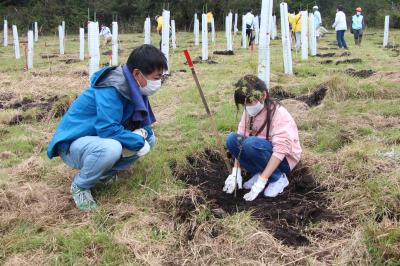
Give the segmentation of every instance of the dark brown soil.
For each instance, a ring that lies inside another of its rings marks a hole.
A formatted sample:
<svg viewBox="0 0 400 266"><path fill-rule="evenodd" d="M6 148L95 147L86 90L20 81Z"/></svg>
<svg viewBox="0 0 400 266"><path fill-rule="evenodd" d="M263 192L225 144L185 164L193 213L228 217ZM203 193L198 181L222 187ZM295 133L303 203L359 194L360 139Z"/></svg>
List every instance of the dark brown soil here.
<svg viewBox="0 0 400 266"><path fill-rule="evenodd" d="M248 211L252 212L252 216L257 220L278 239L287 245L294 246L299 246L308 245L310 242L303 233L308 223L314 223L323 220L336 220L339 216L328 210L329 201L325 195L326 189L318 185L314 178L310 169L306 166L300 164L292 173L289 178L290 184L281 195L275 198L267 198L260 196L252 202L247 202L243 199L243 195L248 192L245 190L238 190L237 197L224 193L222 190L227 173L226 174L224 163L220 155L216 152L207 150L204 154L187 157L190 167L180 171L173 169L177 179L184 181L189 185L199 188L200 194L194 197L193 195L180 198L176 201L175 212L174 214L182 223L192 216L192 211L196 209L198 205L207 202L211 210L215 217L223 217L228 214L233 214L239 212Z"/></svg>
<svg viewBox="0 0 400 266"><path fill-rule="evenodd" d="M325 61L320 61L320 64L332 64L333 62L333 60L323 60Z"/></svg>
<svg viewBox="0 0 400 266"><path fill-rule="evenodd" d="M234 55L234 52L233 51L229 51L225 50L226 51L214 51L213 54L218 55Z"/></svg>
<svg viewBox="0 0 400 266"><path fill-rule="evenodd" d="M347 52L345 52L338 56L341 57L346 57L351 56L351 53L346 51Z"/></svg>
<svg viewBox="0 0 400 266"><path fill-rule="evenodd" d="M338 61L337 60L336 65L345 64L360 63L362 63L362 59L358 58L353 58L355 59L349 59Z"/></svg>
<svg viewBox="0 0 400 266"><path fill-rule="evenodd" d="M13 125L20 124L24 119L22 115L20 114L16 114L18 115L15 115L9 120L7 124L9 125Z"/></svg>
<svg viewBox="0 0 400 266"><path fill-rule="evenodd" d="M57 54L41 54L41 58L43 59L54 58L56 58L60 56Z"/></svg>
<svg viewBox="0 0 400 266"><path fill-rule="evenodd" d="M320 105L325 97L328 90L328 89L325 85L321 85L318 87L313 91L309 94L297 96L294 94L283 89L284 88L280 86L276 86L272 88L271 87L270 96L273 98L280 100L289 99L293 99L304 102L309 106L312 107Z"/></svg>
<svg viewBox="0 0 400 266"><path fill-rule="evenodd" d="M354 77L364 78L368 78L377 72L373 71L374 70L360 70L358 71L354 69L350 68L351 69L348 69L344 72L347 74Z"/></svg>
<svg viewBox="0 0 400 266"><path fill-rule="evenodd" d="M333 53L328 53L324 54L318 54L315 56L323 58L329 57L333 57L337 54Z"/></svg>
<svg viewBox="0 0 400 266"><path fill-rule="evenodd" d="M219 63L215 61L210 58L208 60L204 61L203 61L201 56L198 57L197 56L194 60L193 58L193 62L192 60L193 64L200 64L204 63L213 64L217 64ZM186 65L187 65L187 62L183 63Z"/></svg>
<svg viewBox="0 0 400 266"><path fill-rule="evenodd" d="M292 98L295 98L296 96L296 95L283 89L283 87L281 86L273 86L269 92L269 93L271 97L276 99L281 100Z"/></svg>

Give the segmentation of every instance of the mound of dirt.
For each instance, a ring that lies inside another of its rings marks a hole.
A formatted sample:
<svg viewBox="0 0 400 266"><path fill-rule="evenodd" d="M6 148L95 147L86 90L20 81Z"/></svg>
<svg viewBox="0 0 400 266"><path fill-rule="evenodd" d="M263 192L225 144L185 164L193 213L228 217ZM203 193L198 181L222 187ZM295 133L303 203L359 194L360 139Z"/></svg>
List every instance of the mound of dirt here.
<svg viewBox="0 0 400 266"><path fill-rule="evenodd" d="M275 86L271 88L269 93L271 97L280 100L292 98L295 98L296 96L296 95L283 89L283 87L281 86Z"/></svg>
<svg viewBox="0 0 400 266"><path fill-rule="evenodd" d="M318 54L315 56L323 58L329 57L333 57L337 54L333 53L328 53L324 54Z"/></svg>
<svg viewBox="0 0 400 266"><path fill-rule="evenodd" d="M346 51L346 52L343 53L338 56L340 57L346 57L351 56L351 53Z"/></svg>
<svg viewBox="0 0 400 266"><path fill-rule="evenodd" d="M321 61L320 64L329 64L333 63L333 60L323 60L325 61Z"/></svg>
<svg viewBox="0 0 400 266"><path fill-rule="evenodd" d="M350 68L345 71L346 75L347 74L354 77L364 78L368 78L375 74L375 71L371 70L360 70L358 71L354 69Z"/></svg>
<svg viewBox="0 0 400 266"><path fill-rule="evenodd" d="M226 51L214 51L213 54L218 55L235 55L233 51L229 51L225 50Z"/></svg>
<svg viewBox="0 0 400 266"><path fill-rule="evenodd" d="M195 197L185 197L185 199L179 198L176 202L175 208L176 210L175 214L179 219L184 220L191 216L191 212L196 208L198 200L199 202L207 201L213 214L218 217L245 211L250 211L253 217L261 222L277 239L281 240L284 244L292 246L298 246L309 245L309 241L303 232L307 224L317 222L323 220L333 220L339 217L327 209L330 201L324 196L325 189L317 184L310 169L306 166L301 164L294 170L289 178L290 184L281 195L275 198L266 198L260 196L252 202L246 202L243 197L247 190L238 190L236 199L233 195L226 194L222 190L227 173L220 170L225 168L224 163L220 155L216 152L207 150L204 154L188 157L189 167L180 171L174 170L175 176L189 185L198 188L200 194Z"/></svg>
<svg viewBox="0 0 400 266"><path fill-rule="evenodd" d="M280 100L289 99L294 99L294 100L303 102L309 106L310 107L317 106L321 104L323 99L324 99L328 90L328 87L323 84L322 84L309 94L297 96L294 94L283 89L284 88L280 86L276 86L270 89L270 96L273 98Z"/></svg>
<svg viewBox="0 0 400 266"><path fill-rule="evenodd" d="M57 54L42 54L40 55L42 59L56 58L60 56Z"/></svg>
<svg viewBox="0 0 400 266"><path fill-rule="evenodd" d="M207 60L203 61L201 56L198 57L194 59L193 58L193 62L192 60L193 64L200 64L204 63L213 64L217 64L219 63L215 61L210 58ZM187 65L187 62L183 63L186 65Z"/></svg>
<svg viewBox="0 0 400 266"><path fill-rule="evenodd" d="M336 65L345 64L358 63L362 63L362 59L358 58L352 58L354 59L349 59L338 61L337 60Z"/></svg>

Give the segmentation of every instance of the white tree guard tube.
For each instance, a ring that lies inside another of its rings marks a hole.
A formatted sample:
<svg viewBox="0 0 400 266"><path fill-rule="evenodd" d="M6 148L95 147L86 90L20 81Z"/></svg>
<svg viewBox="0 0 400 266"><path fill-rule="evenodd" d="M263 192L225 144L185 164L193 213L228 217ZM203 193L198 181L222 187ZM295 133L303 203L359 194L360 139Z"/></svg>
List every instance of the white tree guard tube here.
<svg viewBox="0 0 400 266"><path fill-rule="evenodd" d="M390 20L390 16L385 16L384 33L383 46L385 49L388 45L389 37L389 30Z"/></svg>
<svg viewBox="0 0 400 266"><path fill-rule="evenodd" d="M260 31L259 48L258 76L262 80L264 81L268 89L270 88L270 36L269 29L271 29L272 17L273 4L273 0L262 0Z"/></svg>
<svg viewBox="0 0 400 266"><path fill-rule="evenodd" d="M91 77L99 68L100 57L99 48L99 31L98 22L89 22L88 27L88 41L89 61L89 77Z"/></svg>
<svg viewBox="0 0 400 266"><path fill-rule="evenodd" d="M20 59L20 51L19 40L17 26L15 25L12 26L13 36L13 41L15 56L16 59Z"/></svg>
<svg viewBox="0 0 400 266"><path fill-rule="evenodd" d="M314 21L315 19L314 14L310 13L309 16L309 41L311 56L316 56L317 52L317 41L316 30Z"/></svg>
<svg viewBox="0 0 400 266"><path fill-rule="evenodd" d="M245 49L247 48L247 43L246 28L245 17L243 14L242 19L242 48Z"/></svg>
<svg viewBox="0 0 400 266"><path fill-rule="evenodd" d="M62 21L62 25L61 23L62 27L64 36L63 36L65 40L65 29L66 31L65 26L65 21Z"/></svg>
<svg viewBox="0 0 400 266"><path fill-rule="evenodd" d="M301 57L303 61L306 60L308 60L308 11L302 11L301 22L301 52L302 56Z"/></svg>
<svg viewBox="0 0 400 266"><path fill-rule="evenodd" d="M202 60L204 61L208 60L208 29L207 20L207 16L206 14L202 14Z"/></svg>
<svg viewBox="0 0 400 266"><path fill-rule="evenodd" d="M197 14L195 14L194 17L194 32L195 42L195 46L199 46L199 21L197 17Z"/></svg>
<svg viewBox="0 0 400 266"><path fill-rule="evenodd" d="M80 57L79 55L80 61L84 61L84 54L85 38L85 33L84 28L80 28L79 32L80 48Z"/></svg>
<svg viewBox="0 0 400 266"><path fill-rule="evenodd" d="M36 22L34 22L34 38L35 42L38 42L38 23Z"/></svg>
<svg viewBox="0 0 400 266"><path fill-rule="evenodd" d="M60 55L64 55L64 40L63 27L59 25L58 27L59 37L59 51Z"/></svg>
<svg viewBox="0 0 400 266"><path fill-rule="evenodd" d="M8 24L7 20L4 20L3 33L3 46L6 47L8 46Z"/></svg>
<svg viewBox="0 0 400 266"><path fill-rule="evenodd" d="M228 34L227 40L228 46L228 51L233 51L232 29L233 18L233 14L230 12L228 16L227 34Z"/></svg>
<svg viewBox="0 0 400 266"><path fill-rule="evenodd" d="M235 13L234 22L234 34L236 35L238 31L238 13Z"/></svg>
<svg viewBox="0 0 400 266"><path fill-rule="evenodd" d="M144 28L144 44L151 44L151 21L149 17L147 17L145 21Z"/></svg>
<svg viewBox="0 0 400 266"><path fill-rule="evenodd" d="M280 4L281 24L281 31L282 41L283 53L284 69L284 73L288 75L293 75L292 57L291 48L291 40L290 36L291 34L289 25L288 14L288 8L287 3L282 3Z"/></svg>
<svg viewBox="0 0 400 266"><path fill-rule="evenodd" d="M119 51L118 42L118 23L116 22L112 22L112 64L113 66L117 66L118 64L118 49Z"/></svg>
<svg viewBox="0 0 400 266"><path fill-rule="evenodd" d="M277 27L276 22L276 18L275 14L272 18L272 22L271 35L272 40L275 40L277 36Z"/></svg>
<svg viewBox="0 0 400 266"><path fill-rule="evenodd" d="M213 16L212 20L211 25L212 34L211 32L211 37L213 45L215 45L216 38L215 27L215 21Z"/></svg>
<svg viewBox="0 0 400 266"><path fill-rule="evenodd" d="M176 41L176 29L175 20L171 20L171 29L172 33L171 34L172 48L175 49L177 48Z"/></svg>
<svg viewBox="0 0 400 266"><path fill-rule="evenodd" d="M28 33L28 44L27 49L28 47L27 56L27 66L28 70L32 69L33 67L33 58L34 52L33 50L34 34L32 30L29 30Z"/></svg>
<svg viewBox="0 0 400 266"><path fill-rule="evenodd" d="M163 19L162 26L162 39L161 50L165 56L167 60L168 66L168 70L169 68L169 44L170 40L169 40L170 20L170 11L164 10L162 14ZM169 70L164 73L169 74Z"/></svg>
<svg viewBox="0 0 400 266"><path fill-rule="evenodd" d="M257 46L259 43L259 31L260 33L259 17L257 16L256 15L254 23L255 31L255 38L254 42Z"/></svg>

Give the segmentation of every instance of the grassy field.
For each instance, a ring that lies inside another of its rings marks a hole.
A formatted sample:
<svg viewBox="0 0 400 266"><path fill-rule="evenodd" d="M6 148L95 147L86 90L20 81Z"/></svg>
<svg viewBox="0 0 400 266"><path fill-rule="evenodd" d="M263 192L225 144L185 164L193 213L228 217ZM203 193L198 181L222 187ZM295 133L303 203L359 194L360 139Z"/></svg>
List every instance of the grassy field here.
<svg viewBox="0 0 400 266"><path fill-rule="evenodd" d="M0 47L0 236L0 264L11 265L176 265L224 264L317 265L400 265L400 65L399 48L381 49L382 31L368 30L361 48L355 47L350 35L346 35L351 54L341 56L344 50L334 50L334 34L327 35L321 40L319 54L336 53L330 58L315 57L301 63L299 55L294 54L295 77L283 75L281 40L272 41L272 92L280 88L296 95L308 94L321 87L327 88L326 96L320 105L311 107L293 99L283 100L283 104L290 110L298 125L304 154L296 183L300 187L305 171L315 185L312 191L298 195L305 199L310 192L317 207L330 216L308 214L307 218L296 216L295 222L285 219L293 212L304 207L298 214L306 213L308 206L301 200L296 200L290 190L283 196L268 202L270 208L264 208L264 220L255 218L252 208L236 209L218 213L208 190L184 179L215 175L222 179L226 174L215 152L216 142L182 52L187 47L193 56L201 56L201 47L194 47L192 33L178 33L178 48L170 53L171 75L165 82L162 90L151 99L158 121L154 128L159 141L155 150L121 175L120 182L95 188L94 195L100 206L98 211L91 213L80 212L75 208L69 193L70 183L76 171L65 166L60 159L49 160L46 156L47 145L63 112L88 83L87 62L74 62L78 57L78 36L68 35L66 39L66 55L51 57L58 52L58 38L54 36L41 37L35 48L34 70L23 71L24 62L13 58L13 47ZM197 73L217 122L220 133L224 135L236 129L240 117L233 102L234 83L245 74L256 74L258 54L240 48L240 35L235 37L235 56L210 55L218 64L196 64ZM142 34L120 35L120 58L123 63L132 49L143 43ZM357 70L373 70L374 74L366 78L358 78L345 73L350 68ZM210 51L225 50L224 33L218 32L216 46L210 46ZM293 206L276 214L273 209L288 198ZM285 233L296 232L282 238L271 220L283 225ZM390 43L400 43L400 31L391 31ZM363 62L336 64L339 60L360 58ZM222 184L216 182L214 189L222 194ZM305 241L290 243L291 235ZM107 65L109 58L102 54L102 63ZM153 44L158 44L159 36L153 35ZM110 47L101 49L106 55ZM327 64L320 63L327 60L333 60Z"/></svg>

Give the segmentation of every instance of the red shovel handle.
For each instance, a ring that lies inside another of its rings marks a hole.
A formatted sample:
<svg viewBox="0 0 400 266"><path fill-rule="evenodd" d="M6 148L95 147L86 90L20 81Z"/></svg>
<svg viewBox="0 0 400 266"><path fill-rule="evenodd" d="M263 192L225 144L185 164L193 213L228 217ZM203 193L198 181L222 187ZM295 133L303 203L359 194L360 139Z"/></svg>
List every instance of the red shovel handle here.
<svg viewBox="0 0 400 266"><path fill-rule="evenodd" d="M193 63L189 53L187 49L185 51L184 49L184 54L186 58L189 68L193 69L191 68L193 68Z"/></svg>

